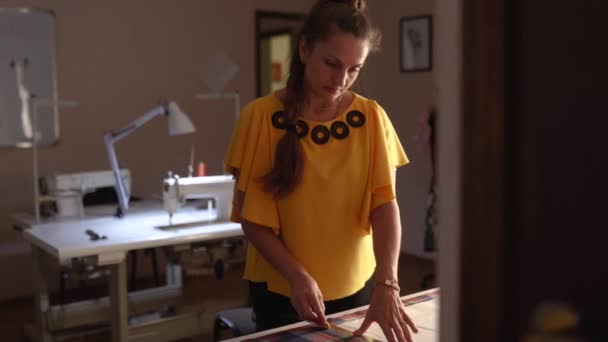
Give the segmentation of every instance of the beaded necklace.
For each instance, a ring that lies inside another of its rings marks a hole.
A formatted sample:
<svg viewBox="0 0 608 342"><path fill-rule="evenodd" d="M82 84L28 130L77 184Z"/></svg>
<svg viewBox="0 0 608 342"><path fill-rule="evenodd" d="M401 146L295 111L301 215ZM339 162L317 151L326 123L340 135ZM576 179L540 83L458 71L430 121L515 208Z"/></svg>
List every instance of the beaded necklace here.
<svg viewBox="0 0 608 342"><path fill-rule="evenodd" d="M355 110L348 112L346 119L346 123L340 120L334 121L328 129L324 124L318 124L313 127L311 131L311 139L317 144L322 145L329 141L330 137L333 137L339 140L345 139L350 134L350 127L358 128L364 125L365 121L365 116L360 111ZM288 124L285 112L281 111L277 111L272 116L272 124L275 128L288 130L287 131L295 134L299 139L306 137L310 129L308 125L304 120L298 119L295 124ZM337 118L340 110L342 98L344 96L341 96L333 119Z"/></svg>

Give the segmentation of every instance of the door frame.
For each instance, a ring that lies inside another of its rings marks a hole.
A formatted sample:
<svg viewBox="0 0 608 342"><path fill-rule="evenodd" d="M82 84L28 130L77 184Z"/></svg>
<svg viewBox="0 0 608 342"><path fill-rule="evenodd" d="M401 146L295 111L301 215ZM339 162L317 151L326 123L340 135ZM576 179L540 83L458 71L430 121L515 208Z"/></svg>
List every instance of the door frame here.
<svg viewBox="0 0 608 342"><path fill-rule="evenodd" d="M439 282L442 293L440 320L440 341L502 341L504 301L503 280L505 241L506 167L507 154L505 141L506 133L506 87L505 57L507 53L506 18L505 0L437 0L438 66L437 80L439 96L439 186L442 194L440 205L441 218L451 218L440 220Z"/></svg>

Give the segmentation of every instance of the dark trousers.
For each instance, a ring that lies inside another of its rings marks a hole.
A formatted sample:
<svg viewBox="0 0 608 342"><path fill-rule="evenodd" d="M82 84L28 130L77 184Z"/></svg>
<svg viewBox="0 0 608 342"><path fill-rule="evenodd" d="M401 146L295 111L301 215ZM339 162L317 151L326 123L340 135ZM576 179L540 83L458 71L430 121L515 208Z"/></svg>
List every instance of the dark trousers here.
<svg viewBox="0 0 608 342"><path fill-rule="evenodd" d="M301 321L290 302L290 298L274 292L269 291L265 282L249 282L250 293L256 320L256 331L262 331ZM347 310L369 304L373 287L373 277L368 280L363 288L351 296L335 300L325 301L326 315Z"/></svg>

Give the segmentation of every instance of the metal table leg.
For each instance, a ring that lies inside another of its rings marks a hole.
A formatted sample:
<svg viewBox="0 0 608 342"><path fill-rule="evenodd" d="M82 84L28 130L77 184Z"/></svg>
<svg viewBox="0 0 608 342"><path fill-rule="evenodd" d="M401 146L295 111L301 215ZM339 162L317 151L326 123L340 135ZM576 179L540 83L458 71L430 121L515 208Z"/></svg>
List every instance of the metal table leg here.
<svg viewBox="0 0 608 342"><path fill-rule="evenodd" d="M34 338L39 342L51 342L52 340L47 324L47 317L50 304L49 301L47 281L44 265L44 252L38 247L32 244L31 248L32 254L32 265L35 299L34 303L35 307L35 317Z"/></svg>

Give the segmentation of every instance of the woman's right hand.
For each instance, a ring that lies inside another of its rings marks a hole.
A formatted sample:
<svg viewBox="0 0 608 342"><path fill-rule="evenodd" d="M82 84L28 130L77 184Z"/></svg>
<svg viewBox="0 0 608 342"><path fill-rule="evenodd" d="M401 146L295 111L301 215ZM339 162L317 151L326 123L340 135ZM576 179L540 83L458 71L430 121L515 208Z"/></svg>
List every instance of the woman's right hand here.
<svg viewBox="0 0 608 342"><path fill-rule="evenodd" d="M293 275L289 277L289 281L291 290L290 300L292 305L299 316L300 319L312 322L322 327L329 327L329 324L326 319L325 314L325 307L322 294L316 282L309 274L305 272L297 272Z"/></svg>

